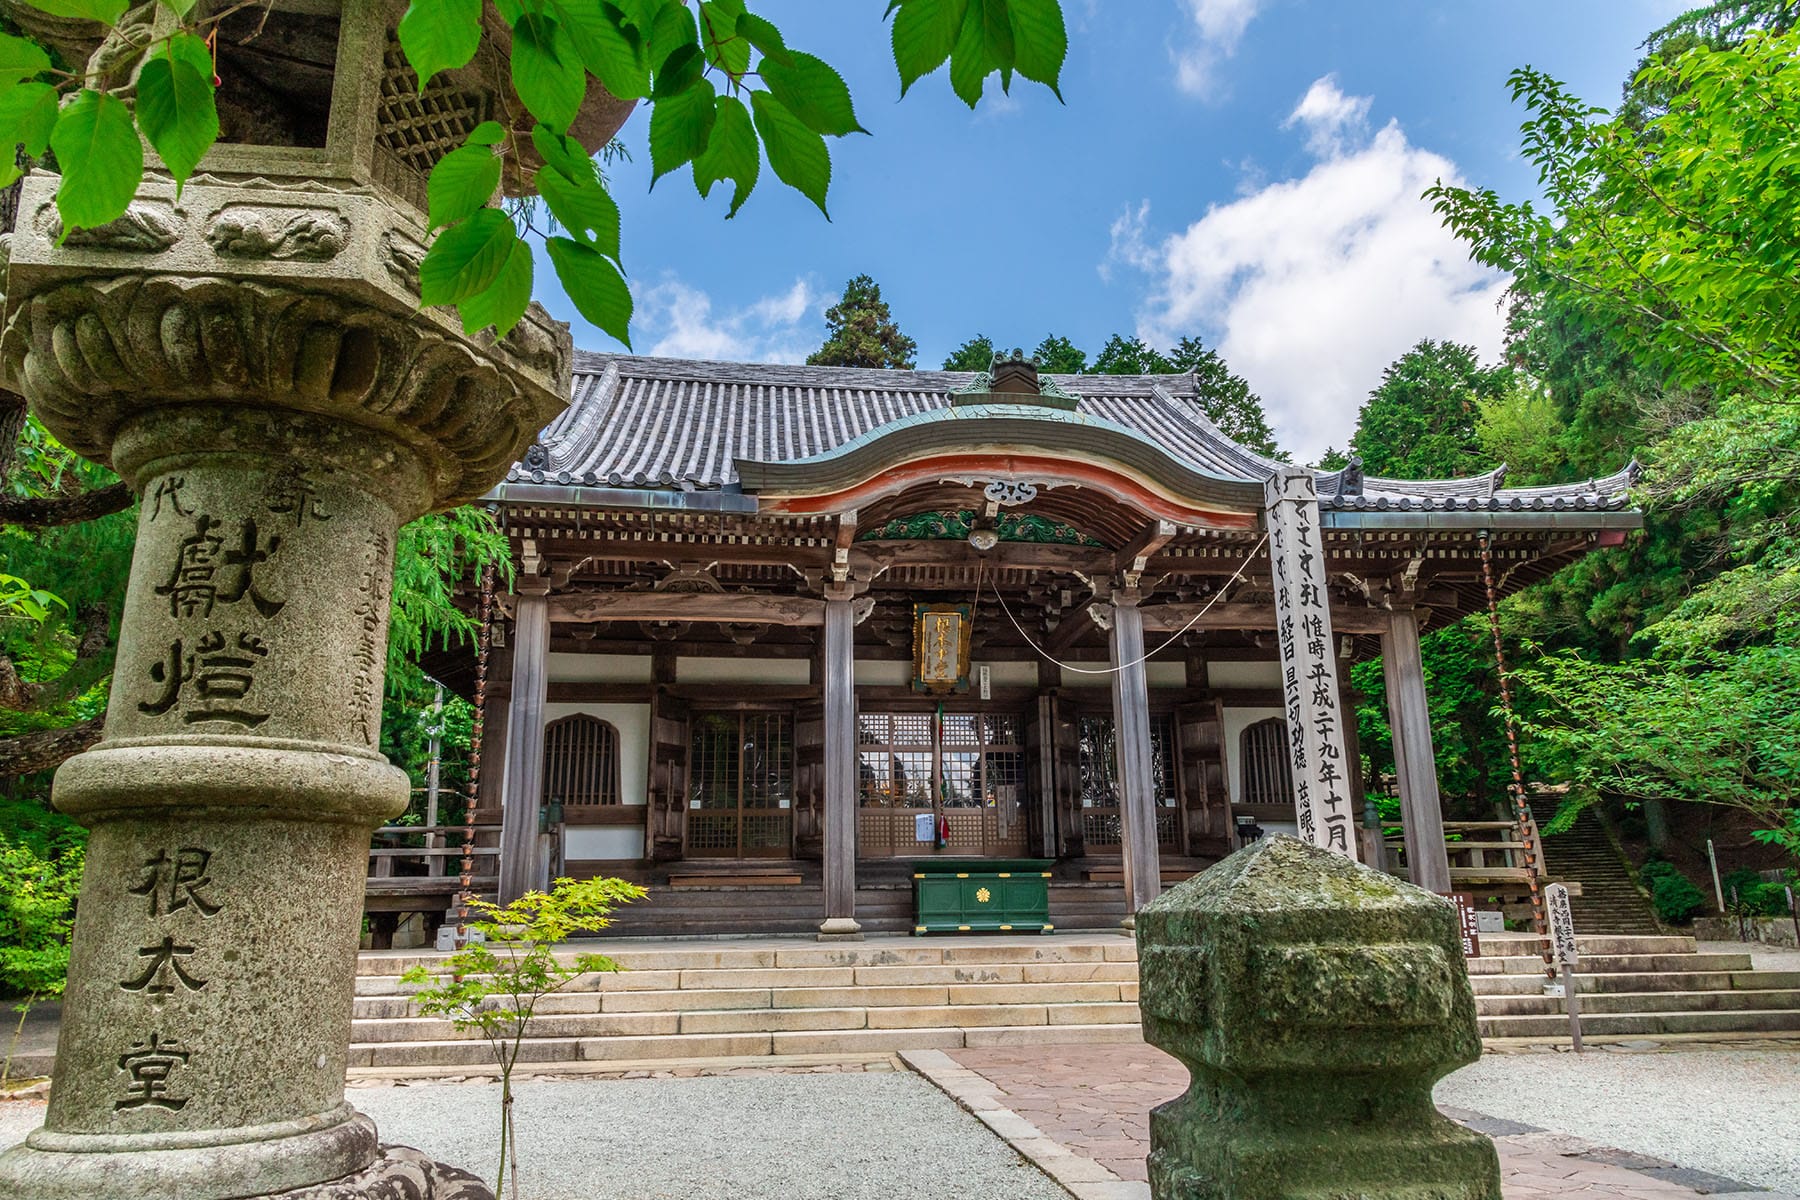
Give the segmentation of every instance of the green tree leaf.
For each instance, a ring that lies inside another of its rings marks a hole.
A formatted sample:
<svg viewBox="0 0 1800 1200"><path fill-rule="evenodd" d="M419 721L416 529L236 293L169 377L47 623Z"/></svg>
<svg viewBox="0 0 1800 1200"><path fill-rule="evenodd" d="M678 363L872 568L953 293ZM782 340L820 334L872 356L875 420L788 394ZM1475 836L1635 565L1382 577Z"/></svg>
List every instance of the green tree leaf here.
<svg viewBox="0 0 1800 1200"><path fill-rule="evenodd" d="M498 275L487 288L461 301L457 306L465 334L473 334L491 325L501 337L510 332L523 316L531 302L534 272L534 262L530 246L516 237Z"/></svg>
<svg viewBox="0 0 1800 1200"><path fill-rule="evenodd" d="M443 156L432 170L428 183L428 215L433 230L467 218L489 204L500 182L502 162L489 145L469 144L458 148Z"/></svg>
<svg viewBox="0 0 1800 1200"><path fill-rule="evenodd" d="M482 292L492 285L506 266L513 247L519 240L512 221L499 209L485 208L437 235L420 267L421 300L424 305L456 304Z"/></svg>
<svg viewBox="0 0 1800 1200"><path fill-rule="evenodd" d="M24 170L17 163L17 152L22 147L27 158L38 159L44 155L58 117L58 95L52 84L31 82L16 85L0 94L0 187L8 186L19 178Z"/></svg>
<svg viewBox="0 0 1800 1200"><path fill-rule="evenodd" d="M593 324L630 348L629 323L633 308L631 294L618 267L598 251L567 238L555 237L546 240L546 247L565 290L580 313Z"/></svg>
<svg viewBox="0 0 1800 1200"><path fill-rule="evenodd" d="M212 81L210 57L203 42L189 34L178 34L154 57L144 64L138 81L137 116L140 129L168 167L177 184L177 196L203 156L217 140L220 128ZM208 61L204 75L194 65L196 56Z"/></svg>
<svg viewBox="0 0 1800 1200"><path fill-rule="evenodd" d="M29 0L30 6L54 16L91 20L110 25L116 24L128 6L128 0Z"/></svg>
<svg viewBox="0 0 1800 1200"><path fill-rule="evenodd" d="M692 46L699 50L698 27L693 13L681 3L673 3L664 0L655 11L649 35L649 47L648 58L653 72L661 72L670 56L682 46Z"/></svg>
<svg viewBox="0 0 1800 1200"><path fill-rule="evenodd" d="M546 167L535 177L539 192L556 221L577 240L592 246L615 260L620 258L620 213L617 205L598 178L590 174L587 180L575 180L553 168Z"/></svg>
<svg viewBox="0 0 1800 1200"><path fill-rule="evenodd" d="M0 88L6 88L42 73L51 67L50 59L43 49L33 42L26 39L6 34L0 34Z"/></svg>
<svg viewBox="0 0 1800 1200"><path fill-rule="evenodd" d="M634 27L627 29L623 13L614 5L584 0L578 3L557 3L555 9L572 40L583 63L613 96L623 99L637 99L649 96L649 71L643 50L643 38Z"/></svg>
<svg viewBox="0 0 1800 1200"><path fill-rule="evenodd" d="M826 204L831 172L829 152L822 136L811 129L769 92L758 91L752 94L755 127L762 138L770 164L778 178L811 199L830 220Z"/></svg>
<svg viewBox="0 0 1800 1200"><path fill-rule="evenodd" d="M702 78L681 92L655 100L648 132L653 170L652 185L664 175L691 161L706 150L716 116L717 95L709 84Z"/></svg>
<svg viewBox="0 0 1800 1200"><path fill-rule="evenodd" d="M745 12L738 18L737 33L766 58L785 65L791 63L791 54L786 47L784 38L778 28L766 19L754 13Z"/></svg>
<svg viewBox="0 0 1800 1200"><path fill-rule="evenodd" d="M760 73L770 92L816 133L840 136L855 132L868 132L856 121L849 89L837 71L822 60L810 54L793 51L790 66L769 59L761 64Z"/></svg>
<svg viewBox="0 0 1800 1200"><path fill-rule="evenodd" d="M1015 67L1023 77L1047 85L1060 101L1059 76L1068 51L1068 40L1060 0L1010 0L1011 23L1016 53Z"/></svg>
<svg viewBox="0 0 1800 1200"><path fill-rule="evenodd" d="M700 23L707 61L730 76L735 81L741 81L749 66L751 43L739 33L739 22L746 14L744 0L703 0L700 9Z"/></svg>
<svg viewBox="0 0 1800 1200"><path fill-rule="evenodd" d="M962 31L969 0L900 0L893 19L892 42L894 59L901 78L903 97L914 81L936 70L950 57Z"/></svg>
<svg viewBox="0 0 1800 1200"><path fill-rule="evenodd" d="M1013 32L1009 0L970 0L970 7L964 23L975 22L978 26L988 68L1000 70L1004 89L1010 86L1010 77L1016 61L1016 44Z"/></svg>
<svg viewBox="0 0 1800 1200"><path fill-rule="evenodd" d="M566 131L576 118L585 99L586 71L569 31L553 16L528 10L515 22L511 69L514 88L535 118L559 131Z"/></svg>
<svg viewBox="0 0 1800 1200"><path fill-rule="evenodd" d="M720 96L717 103L717 115L705 152L695 158L693 164L696 187L702 197L707 198L714 183L729 179L735 184L727 219L733 217L749 197L759 178L761 161L761 147L748 110L735 96Z"/></svg>
<svg viewBox="0 0 1800 1200"><path fill-rule="evenodd" d="M50 142L63 175L55 196L65 236L73 229L100 227L123 215L143 176L144 160L141 142L129 108L117 98L84 88L60 114Z"/></svg>
<svg viewBox="0 0 1800 1200"><path fill-rule="evenodd" d="M962 27L951 53L950 81L954 92L972 109L976 107L984 93L984 81L993 68L989 64L979 11L984 0L969 0Z"/></svg>
<svg viewBox="0 0 1800 1200"><path fill-rule="evenodd" d="M683 44L675 48L664 62L656 74L652 90L652 97L658 99L684 91L703 77L706 67L705 58L699 47L693 44Z"/></svg>
<svg viewBox="0 0 1800 1200"><path fill-rule="evenodd" d="M398 37L408 61L418 75L421 91L439 71L463 67L474 57L482 37L481 0L413 0L398 25Z"/></svg>

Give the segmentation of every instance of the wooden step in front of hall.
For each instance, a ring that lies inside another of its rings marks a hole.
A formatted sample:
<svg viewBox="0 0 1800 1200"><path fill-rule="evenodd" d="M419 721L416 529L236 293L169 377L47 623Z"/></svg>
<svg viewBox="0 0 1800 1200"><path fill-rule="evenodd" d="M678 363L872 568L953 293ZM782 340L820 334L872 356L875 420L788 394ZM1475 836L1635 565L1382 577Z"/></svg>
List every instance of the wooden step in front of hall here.
<svg viewBox="0 0 1800 1200"><path fill-rule="evenodd" d="M908 1049L1140 1041L1135 944L1116 934L883 939L834 944L778 939L596 944L628 968L617 975L585 975L566 993L544 1000L521 1051L523 1063L563 1064L792 1055L887 1053ZM1583 1030L1588 1039L1667 1038L1687 1040L1752 1035L1800 1035L1800 972L1755 970L1747 953L1697 953L1691 937L1596 937L1583 939ZM398 974L438 956L402 951L361 957L350 1060L353 1074L416 1069L489 1070L492 1062L485 1043L417 1013ZM1542 961L1531 938L1493 939L1489 952L1469 963L1481 1034L1494 1046L1566 1038L1567 1023L1559 1000L1544 995Z"/></svg>

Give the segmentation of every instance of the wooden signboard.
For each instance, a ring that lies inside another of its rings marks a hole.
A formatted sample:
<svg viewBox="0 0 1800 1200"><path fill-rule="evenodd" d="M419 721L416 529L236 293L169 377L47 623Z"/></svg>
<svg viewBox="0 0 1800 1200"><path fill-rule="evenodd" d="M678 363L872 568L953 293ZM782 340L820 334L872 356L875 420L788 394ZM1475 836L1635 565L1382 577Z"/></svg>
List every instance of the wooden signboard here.
<svg viewBox="0 0 1800 1200"><path fill-rule="evenodd" d="M916 690L938 694L967 691L969 685L969 659L972 631L969 605L917 604L915 608L915 669L913 685Z"/></svg>
<svg viewBox="0 0 1800 1200"><path fill-rule="evenodd" d="M1543 895L1548 922L1551 954L1558 968L1569 1021L1573 1050L1578 1053L1582 1051L1577 980L1574 971L1579 962L1578 948L1567 887L1558 882L1545 887Z"/></svg>

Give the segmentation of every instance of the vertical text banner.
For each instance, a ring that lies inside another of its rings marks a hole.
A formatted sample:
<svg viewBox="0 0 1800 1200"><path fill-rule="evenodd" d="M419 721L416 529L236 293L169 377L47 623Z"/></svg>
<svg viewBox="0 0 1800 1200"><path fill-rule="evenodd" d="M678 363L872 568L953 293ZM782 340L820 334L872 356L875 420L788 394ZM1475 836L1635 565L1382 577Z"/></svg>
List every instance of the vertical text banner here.
<svg viewBox="0 0 1800 1200"><path fill-rule="evenodd" d="M1265 491L1271 567L1282 671L1283 695L1300 836L1309 842L1356 859L1350 775L1358 767L1345 756L1343 722L1354 717L1344 713L1340 700L1315 481L1309 471L1284 466L1267 482Z"/></svg>

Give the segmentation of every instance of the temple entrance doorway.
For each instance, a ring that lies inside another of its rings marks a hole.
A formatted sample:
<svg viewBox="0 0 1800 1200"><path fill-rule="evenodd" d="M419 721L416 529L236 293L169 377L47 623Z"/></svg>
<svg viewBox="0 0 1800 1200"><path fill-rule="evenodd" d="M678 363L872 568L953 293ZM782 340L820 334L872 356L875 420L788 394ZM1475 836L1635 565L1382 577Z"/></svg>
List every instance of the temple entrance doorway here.
<svg viewBox="0 0 1800 1200"><path fill-rule="evenodd" d="M793 718L786 712L735 711L693 713L689 792L685 826L685 853L688 858L787 858L791 856L795 765Z"/></svg>
<svg viewBox="0 0 1800 1200"><path fill-rule="evenodd" d="M1027 853L1028 840L1023 720L1013 712L950 712L934 710L860 712L857 719L859 804L857 828L859 856L867 858L942 855L1016 857Z"/></svg>

